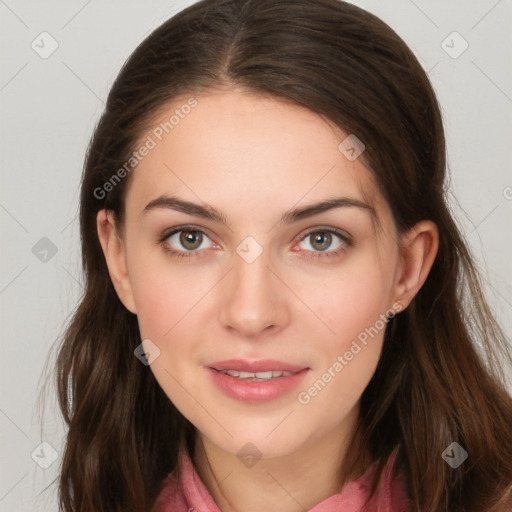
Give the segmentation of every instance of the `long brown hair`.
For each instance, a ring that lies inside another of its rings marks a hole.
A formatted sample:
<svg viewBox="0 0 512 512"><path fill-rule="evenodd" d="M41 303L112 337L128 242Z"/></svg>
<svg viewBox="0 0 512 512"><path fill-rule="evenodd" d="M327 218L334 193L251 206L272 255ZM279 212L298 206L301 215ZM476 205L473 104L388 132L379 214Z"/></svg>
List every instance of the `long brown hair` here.
<svg viewBox="0 0 512 512"><path fill-rule="evenodd" d="M81 184L80 215L84 292L62 338L56 366L59 403L68 431L59 482L59 505L64 512L105 512L150 511L165 476L177 468L179 450L185 446L192 454L195 427L172 405L149 369L134 356L134 349L141 343L136 316L124 307L112 286L96 229L97 211L107 207L122 224L129 173L106 190L105 184L127 163L156 113L177 97L237 84L253 93L290 100L328 118L347 133L354 133L366 146L364 158L389 205L400 234L424 218L437 223L440 238L438 254L426 282L406 310L391 319L386 330L382 355L375 373L361 397L361 416L357 434L381 472L393 449L400 446L397 468L404 473L412 511L503 511L512 498L512 399L506 389L503 363L512 364L512 357L505 337L486 303L481 283L466 244L447 207L445 140L439 106L428 77L409 48L391 28L369 12L338 0L203 0L181 11L152 32L134 51L117 76L88 148ZM456 470L443 461L442 452L455 441L470 455ZM361 472L355 443L343 462L352 478Z"/></svg>

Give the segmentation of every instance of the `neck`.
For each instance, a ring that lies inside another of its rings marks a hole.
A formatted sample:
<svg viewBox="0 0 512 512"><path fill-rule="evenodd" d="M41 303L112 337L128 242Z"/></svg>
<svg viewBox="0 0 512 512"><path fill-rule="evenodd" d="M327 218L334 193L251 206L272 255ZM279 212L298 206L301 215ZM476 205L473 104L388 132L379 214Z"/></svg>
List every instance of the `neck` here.
<svg viewBox="0 0 512 512"><path fill-rule="evenodd" d="M343 485L352 475L346 475L342 462L345 456L348 444L357 425L359 410L357 406L344 420L320 440L304 445L294 452L278 457L260 459L250 467L245 466L235 454L222 450L197 430L194 457L194 464L201 479L222 512L258 512L262 510L269 512L304 512L331 496L340 492Z"/></svg>

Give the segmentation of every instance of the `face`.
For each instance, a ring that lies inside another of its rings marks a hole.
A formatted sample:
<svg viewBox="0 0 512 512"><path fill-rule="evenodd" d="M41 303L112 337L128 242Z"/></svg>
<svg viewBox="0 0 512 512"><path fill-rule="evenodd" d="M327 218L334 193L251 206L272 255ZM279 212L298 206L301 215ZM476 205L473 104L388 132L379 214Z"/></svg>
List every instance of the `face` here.
<svg viewBox="0 0 512 512"><path fill-rule="evenodd" d="M337 147L347 135L310 110L281 101L232 90L195 96L198 104L159 140L154 131L146 132L156 143L132 173L126 197L126 214L119 259L109 258L109 268L122 302L138 316L141 338L151 358L158 354L149 367L171 401L205 438L222 449L234 454L251 442L264 457L286 456L337 431L341 432L358 407L360 396L374 373L381 352L386 315L397 313L403 305L397 303L401 271L394 221L361 158L351 159ZM265 371L261 378L268 379L268 371L285 369L293 373L263 381L250 381L220 373L218 369ZM187 97L170 105L159 121L166 120L187 101ZM331 208L308 210L308 206L340 198ZM377 233L372 213L378 216L382 231ZM164 196L196 205L165 201ZM249 363L273 360L256 368Z"/></svg>

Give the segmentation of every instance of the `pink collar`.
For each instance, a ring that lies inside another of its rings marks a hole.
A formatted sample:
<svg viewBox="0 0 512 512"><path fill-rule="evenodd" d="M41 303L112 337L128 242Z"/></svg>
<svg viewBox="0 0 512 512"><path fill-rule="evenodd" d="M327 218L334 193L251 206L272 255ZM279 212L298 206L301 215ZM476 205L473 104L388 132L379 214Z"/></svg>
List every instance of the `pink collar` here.
<svg viewBox="0 0 512 512"><path fill-rule="evenodd" d="M170 475L164 481L153 512L221 512L199 476L187 452L181 452L182 471L178 481ZM392 480L392 470L397 454L398 448L392 452L382 476L381 483L372 500L370 507L366 512L407 512L409 503L406 494L403 475L399 475ZM346 484L340 493L335 494L327 498L313 507L307 512L362 512L362 508L370 489L372 476L375 470L374 464L361 477Z"/></svg>

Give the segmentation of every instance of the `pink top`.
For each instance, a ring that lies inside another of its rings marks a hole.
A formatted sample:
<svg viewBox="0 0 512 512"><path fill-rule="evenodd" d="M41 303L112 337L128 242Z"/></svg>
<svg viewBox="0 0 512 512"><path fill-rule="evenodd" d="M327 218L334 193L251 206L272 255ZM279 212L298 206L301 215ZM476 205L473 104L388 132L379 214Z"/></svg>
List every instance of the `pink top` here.
<svg viewBox="0 0 512 512"><path fill-rule="evenodd" d="M183 470L178 481L169 475L162 484L162 488L154 507L154 512L221 512L199 476L188 454L184 452L181 456ZM379 486L366 512L409 512L409 502L406 496L404 481L401 474L393 479L391 473L397 454L397 448L390 457ZM361 477L346 484L340 493L332 495L310 509L309 512L363 512L362 507L371 487L371 478L375 469L375 465L371 465L367 471Z"/></svg>

